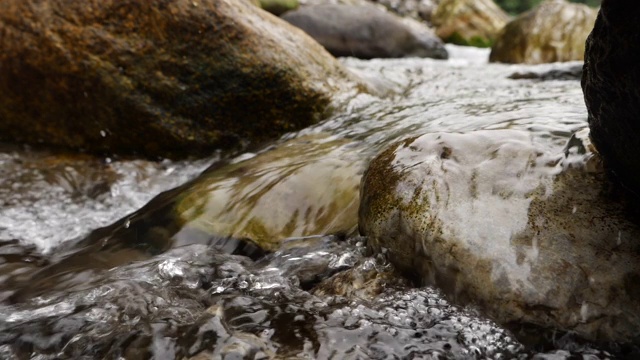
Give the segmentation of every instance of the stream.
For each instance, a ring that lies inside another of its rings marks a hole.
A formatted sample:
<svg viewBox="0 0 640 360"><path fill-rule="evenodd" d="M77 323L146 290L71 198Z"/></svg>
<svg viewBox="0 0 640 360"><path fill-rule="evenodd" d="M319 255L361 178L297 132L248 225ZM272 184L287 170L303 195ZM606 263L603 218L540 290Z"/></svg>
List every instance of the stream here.
<svg viewBox="0 0 640 360"><path fill-rule="evenodd" d="M592 344L571 334L547 332L516 326L503 328L471 306L464 307L453 304L436 288L416 287L396 273L383 256L368 253L365 239L355 233L287 237L275 251L265 252L239 239L219 239L149 245L130 215L159 194L158 204L197 182L226 161L219 153L207 159L157 162L67 154L18 146L0 145L0 359L274 359L602 359L628 356L638 350L626 344ZM285 136L268 147L237 156L231 163L242 163L295 139L322 139L309 141L337 141L348 155L347 161L362 167L381 150L396 140L435 131L462 132L484 129L523 129L551 149L562 149L572 133L587 126L587 116L579 81L574 74L580 63L529 65L487 64L488 50L448 45L450 60L408 59L341 60L349 69L383 88L394 90L398 95L382 98L367 94L346 94L335 100L333 116L314 126ZM126 231L129 246L116 246L106 252L95 252L92 243L106 242L112 231ZM151 230L162 232L174 225L160 216Z"/></svg>

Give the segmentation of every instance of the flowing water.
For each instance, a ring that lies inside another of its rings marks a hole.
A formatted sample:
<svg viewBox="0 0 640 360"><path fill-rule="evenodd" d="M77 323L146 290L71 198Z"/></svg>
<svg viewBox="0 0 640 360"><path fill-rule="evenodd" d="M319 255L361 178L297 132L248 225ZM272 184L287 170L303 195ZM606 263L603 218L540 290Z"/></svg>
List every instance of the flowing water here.
<svg viewBox="0 0 640 360"><path fill-rule="evenodd" d="M186 243L148 244L149 237L126 217L159 193L189 181L212 164L224 165L219 156L197 161L159 162L119 159L103 159L6 146L0 152L0 359L150 359L249 359L284 358L355 359L446 359L509 358L584 359L608 358L631 351L621 344L592 344L565 333L538 335L536 329L502 328L473 308L453 305L435 288L417 288L398 275L382 256L367 254L365 238L352 234L287 237L276 250L267 254L246 241L228 238ZM464 132L481 129L524 129L553 149L561 149L573 131L586 127L586 112L578 79L569 79L578 63L531 66L487 64L487 50L451 46L449 61L422 59L370 60L344 59L345 65L382 88L393 89L398 95L382 98L364 94L350 94L336 100L334 115L318 125L286 136L262 152L268 152L292 139L336 139L349 154L349 162L365 165L377 152L395 140L434 131ZM87 237L96 243L107 242L111 233L125 230L132 242L100 253L93 246L76 249L90 231L110 224L120 218L124 219ZM150 209L153 239L173 236L176 225ZM160 205L197 183L198 179L153 200ZM250 161L256 154L245 153L231 163Z"/></svg>

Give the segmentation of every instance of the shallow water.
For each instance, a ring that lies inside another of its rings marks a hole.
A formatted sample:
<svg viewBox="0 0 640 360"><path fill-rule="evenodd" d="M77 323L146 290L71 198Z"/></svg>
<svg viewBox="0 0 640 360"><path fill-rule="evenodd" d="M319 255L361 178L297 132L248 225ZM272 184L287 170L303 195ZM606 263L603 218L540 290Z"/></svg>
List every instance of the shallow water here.
<svg viewBox="0 0 640 360"><path fill-rule="evenodd" d="M540 338L535 330L516 328L517 336L486 318L476 310L452 305L434 288L416 288L396 274L381 256L371 257L366 251L366 237L316 236L287 239L278 251L266 255L238 239L210 239L204 244L150 248L145 239L102 253L90 247L79 252L71 246L94 229L107 225L137 209L160 192L189 181L219 157L204 160L160 163L52 155L46 152L6 147L0 153L0 281L0 358L128 358L324 358L402 358L447 359L500 358L607 358L612 353L623 354L630 349L614 344L590 344L563 333ZM450 61L423 59L369 60L344 59L344 64L383 87L394 88L398 95L384 99L365 94L336 99L336 114L319 125L285 136L273 146L291 139L315 134L351 142L348 150L355 161L366 162L393 140L434 131L462 132L481 129L524 129L551 148L561 149L571 133L586 126L586 112L578 80L508 79L511 74L568 69L577 63L535 66L486 64L487 50L450 46ZM235 163L251 159L255 154L243 154ZM130 227L126 221L106 232Z"/></svg>

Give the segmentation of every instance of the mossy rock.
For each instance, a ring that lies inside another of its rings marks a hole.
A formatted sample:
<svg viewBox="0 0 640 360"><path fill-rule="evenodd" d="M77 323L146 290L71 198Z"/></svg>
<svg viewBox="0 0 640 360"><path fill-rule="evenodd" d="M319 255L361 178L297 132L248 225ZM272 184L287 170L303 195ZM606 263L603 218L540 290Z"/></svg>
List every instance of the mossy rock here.
<svg viewBox="0 0 640 360"><path fill-rule="evenodd" d="M252 142L261 142L319 121L335 92L352 85L351 77L335 59L304 33L244 0L225 1L173 0L147 2L138 0L39 1L33 0L7 0L0 4L0 140L60 146L100 153L133 153L148 156L176 157L206 154L217 148L236 148Z"/></svg>
<svg viewBox="0 0 640 360"><path fill-rule="evenodd" d="M292 10L297 9L300 5L298 0L259 0L259 4L261 8L275 15L280 15L288 11Z"/></svg>

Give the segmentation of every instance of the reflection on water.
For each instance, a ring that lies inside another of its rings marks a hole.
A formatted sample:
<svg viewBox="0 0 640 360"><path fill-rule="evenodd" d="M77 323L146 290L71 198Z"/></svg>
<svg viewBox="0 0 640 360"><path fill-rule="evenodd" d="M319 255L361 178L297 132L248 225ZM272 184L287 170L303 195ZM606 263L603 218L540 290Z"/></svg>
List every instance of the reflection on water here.
<svg viewBox="0 0 640 360"><path fill-rule="evenodd" d="M235 210L242 209L244 195L255 208L273 203L262 198L266 191L287 181L277 174L292 173L286 166L305 159L304 151L286 152L286 146L302 139L330 138L331 148L320 148L358 169L389 143L401 138L436 131L462 132L481 129L525 129L547 146L560 149L573 131L586 126L586 111L578 81L509 79L510 74L562 69L576 64L530 66L486 64L487 50L450 47L451 60L411 59L369 60L344 59L345 64L381 86L397 89L398 95L383 99L366 94L336 99L336 114L320 124L287 136L261 153L244 155L225 168L215 169L179 191L166 193L145 210L127 217L78 243L88 247L59 249L47 255L40 253L62 243L73 244L90 230L108 224L138 208L161 191L178 185L197 175L212 160L176 162L104 161L88 158L49 157L38 152L3 149L0 153L0 197L3 201L0 216L0 330L0 358L150 358L204 359L209 358L423 358L428 359L509 358L570 358L573 354L589 358L607 357L603 347L581 342L568 334L542 339L518 329L519 340L471 308L454 307L434 288L413 288L380 257L370 257L365 250L366 237L312 236L305 232L283 232L284 236L294 236L266 255L242 240L248 232L215 237L206 226L231 214L230 209L206 199L208 192L244 181L242 191L233 195ZM199 201L212 208L213 217L196 216L177 220L162 208L173 207L184 188L193 198L183 202L183 212L196 211ZM277 154L285 167L252 166ZM206 188L202 179L228 174L215 188ZM244 168L251 169L254 183L233 172ZM610 351L624 352L629 350L611 345ZM360 169L349 180L358 182Z"/></svg>

